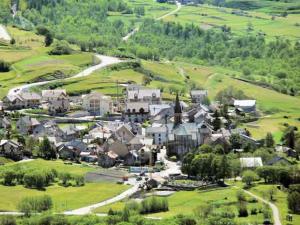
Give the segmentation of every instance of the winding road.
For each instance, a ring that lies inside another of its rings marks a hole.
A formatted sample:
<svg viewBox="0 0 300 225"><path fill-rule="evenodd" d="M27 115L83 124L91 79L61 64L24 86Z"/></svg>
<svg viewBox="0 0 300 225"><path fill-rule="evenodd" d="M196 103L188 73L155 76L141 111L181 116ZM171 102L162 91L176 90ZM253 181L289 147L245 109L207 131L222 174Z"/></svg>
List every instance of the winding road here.
<svg viewBox="0 0 300 225"><path fill-rule="evenodd" d="M81 72L75 75L65 79L59 79L47 81L33 83L24 85L10 89L8 93L8 96L12 96L18 94L23 91L26 91L33 87L39 86L54 82L68 80L75 78L85 77L91 74L96 71L104 68L111 65L120 63L121 62L126 62L124 61L119 59L119 58L107 56L96 54L95 57L102 61L99 64L89 67Z"/></svg>

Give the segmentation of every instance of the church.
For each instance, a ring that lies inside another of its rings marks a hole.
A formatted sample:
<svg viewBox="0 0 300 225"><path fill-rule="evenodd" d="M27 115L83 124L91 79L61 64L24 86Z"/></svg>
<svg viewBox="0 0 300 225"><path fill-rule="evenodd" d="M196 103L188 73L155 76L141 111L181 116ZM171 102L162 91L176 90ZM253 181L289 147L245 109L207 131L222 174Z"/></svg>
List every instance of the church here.
<svg viewBox="0 0 300 225"><path fill-rule="evenodd" d="M176 156L181 158L188 152L194 149L203 144L205 139L211 135L211 130L208 125L204 122L199 123L193 122L183 122L183 111L180 102L178 94L177 93L174 109L174 120L172 129L168 132L167 136L167 140L166 144L168 156Z"/></svg>

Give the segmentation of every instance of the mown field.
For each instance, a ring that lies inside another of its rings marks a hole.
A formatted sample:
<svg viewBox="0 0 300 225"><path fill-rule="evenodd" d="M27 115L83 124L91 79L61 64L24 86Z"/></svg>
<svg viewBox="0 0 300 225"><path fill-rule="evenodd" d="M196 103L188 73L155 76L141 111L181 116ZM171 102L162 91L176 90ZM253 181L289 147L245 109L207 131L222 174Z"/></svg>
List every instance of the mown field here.
<svg viewBox="0 0 300 225"><path fill-rule="evenodd" d="M156 213L147 215L147 216L167 218L180 214L187 215L197 215L198 209L202 206L206 204L212 204L216 212L231 212L235 213L237 222L256 222L260 223L263 219L263 214L251 215L247 216L249 217L241 218L237 217L237 201L236 194L237 190L233 188L217 188L209 190L201 191L183 191L177 192L172 195L167 197L169 205L169 211L160 213ZM116 211L124 209L125 202L119 202L96 209L95 212L100 213L107 213L110 208ZM248 203L248 210L255 208L258 210L263 208L265 206L259 202L257 203Z"/></svg>
<svg viewBox="0 0 300 225"><path fill-rule="evenodd" d="M83 186L79 187L64 187L57 184L48 187L43 191L26 188L20 185L14 186L8 186L0 185L0 211L17 211L17 206L20 200L25 197L47 195L51 196L53 203L53 208L55 212L60 212L68 210L75 209L103 201L120 193L126 190L128 186L116 184L117 183L104 181L103 182L91 183L87 183ZM96 170L94 168L82 165L67 165L60 161L46 161L38 159L33 161L21 163L8 163L4 166L0 167L0 172L6 168L22 169L24 167L34 170L46 169L54 169L60 172L68 172L72 174L84 175L88 172Z"/></svg>

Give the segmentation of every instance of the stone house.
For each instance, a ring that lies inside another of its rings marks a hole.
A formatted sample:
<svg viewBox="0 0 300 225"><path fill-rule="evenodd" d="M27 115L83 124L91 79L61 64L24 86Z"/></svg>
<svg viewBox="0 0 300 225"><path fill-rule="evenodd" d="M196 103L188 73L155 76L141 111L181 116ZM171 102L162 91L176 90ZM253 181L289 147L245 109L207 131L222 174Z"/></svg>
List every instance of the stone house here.
<svg viewBox="0 0 300 225"><path fill-rule="evenodd" d="M43 90L42 93L42 100L46 102L49 113L53 115L58 114L65 113L69 111L70 109L70 102L69 97L66 92L65 90Z"/></svg>
<svg viewBox="0 0 300 225"><path fill-rule="evenodd" d="M20 134L28 135L33 134L34 129L40 125L40 123L36 118L32 118L28 116L23 116L25 117L22 117L17 121L16 126L17 129Z"/></svg>
<svg viewBox="0 0 300 225"><path fill-rule="evenodd" d="M9 95L5 97L4 96L3 103L5 109L14 110L28 108L35 108L39 106L41 102L41 97L39 94L32 92L20 92L22 93L11 95Z"/></svg>
<svg viewBox="0 0 300 225"><path fill-rule="evenodd" d="M190 94L192 103L198 103L202 104L207 97L208 95L208 91L206 90L191 90Z"/></svg>
<svg viewBox="0 0 300 225"><path fill-rule="evenodd" d="M23 156L23 151L24 149L22 145L17 142L13 140L1 140L0 145L0 155L1 155L14 160L21 160Z"/></svg>

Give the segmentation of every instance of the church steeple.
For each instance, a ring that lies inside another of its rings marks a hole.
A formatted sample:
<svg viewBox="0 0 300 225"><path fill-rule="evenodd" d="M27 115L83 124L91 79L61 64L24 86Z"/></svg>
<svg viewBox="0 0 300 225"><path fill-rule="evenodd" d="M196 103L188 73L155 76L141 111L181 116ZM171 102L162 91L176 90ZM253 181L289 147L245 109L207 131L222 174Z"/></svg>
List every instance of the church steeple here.
<svg viewBox="0 0 300 225"><path fill-rule="evenodd" d="M179 100L179 96L177 92L176 99L174 109L174 127L175 127L180 124L182 123L182 110L181 105Z"/></svg>

